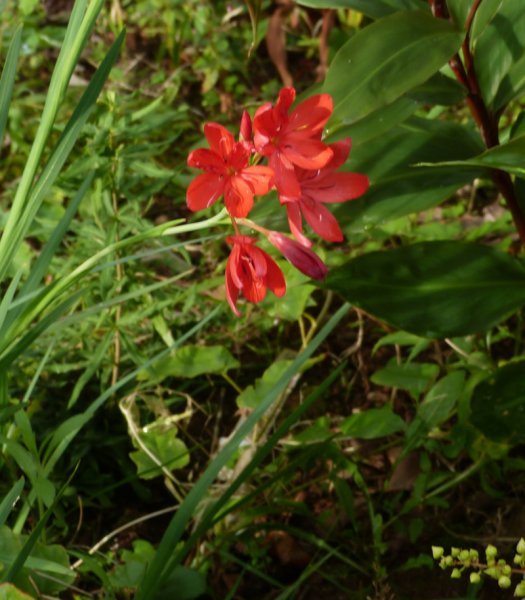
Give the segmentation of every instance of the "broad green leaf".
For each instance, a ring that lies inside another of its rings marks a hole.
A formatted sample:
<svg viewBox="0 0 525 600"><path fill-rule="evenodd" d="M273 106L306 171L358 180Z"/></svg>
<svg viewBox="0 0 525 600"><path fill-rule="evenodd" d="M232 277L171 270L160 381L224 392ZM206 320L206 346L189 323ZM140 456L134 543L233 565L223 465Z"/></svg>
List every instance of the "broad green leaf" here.
<svg viewBox="0 0 525 600"><path fill-rule="evenodd" d="M141 431L139 435L141 441L147 449L147 452L141 448L130 453L130 457L137 466L137 472L138 476L144 479L151 479L163 475L162 467L170 471L182 468L189 463L189 453L187 448L183 441L176 437L177 432L175 428L170 428L169 430L163 431L155 430Z"/></svg>
<svg viewBox="0 0 525 600"><path fill-rule="evenodd" d="M432 168L414 167L417 163L424 161L432 162L467 159L483 151L481 140L475 131L459 124L412 117L405 122L375 138L362 143L356 142L344 170L366 173L371 180L371 187L365 195L353 201L334 206L334 213L347 231L358 231L366 227L386 222L408 214L425 210L449 198L457 189L483 173L483 169L471 166L470 171L449 167L432 173Z"/></svg>
<svg viewBox="0 0 525 600"><path fill-rule="evenodd" d="M345 125L341 124L327 127L324 141L328 143L348 137L350 137L354 148L387 132L397 125L403 122L415 112L419 106L418 101L406 96L402 96L387 106L382 107L359 120L349 125Z"/></svg>
<svg viewBox="0 0 525 600"><path fill-rule="evenodd" d="M376 353L378 349L386 345L413 346L423 342L427 345L430 342L426 339L404 331L395 331L384 336L379 339L374 346L372 350L372 355Z"/></svg>
<svg viewBox="0 0 525 600"><path fill-rule="evenodd" d="M34 593L34 586L30 581L30 577L35 582L41 594L54 594L64 589L75 580L75 574L70 570L68 556L64 548L56 544L50 545L45 545L41 543L37 543L32 546L31 552L25 560L25 564L14 576L11 582L26 593ZM3 525L0 529L0 562L1 572L4 580L7 571L11 569L28 541L28 536L16 534Z"/></svg>
<svg viewBox="0 0 525 600"><path fill-rule="evenodd" d="M417 399L421 393L425 392L432 384L439 374L439 366L431 363L405 363L397 364L396 359L392 359L384 368L377 371L370 378L373 383L377 385L402 389L410 393L410 395Z"/></svg>
<svg viewBox="0 0 525 600"><path fill-rule="evenodd" d="M418 409L418 415L429 429L436 427L448 419L452 410L458 401L463 391L465 382L465 375L463 371L457 371L448 374L437 382L429 391L420 405Z"/></svg>
<svg viewBox="0 0 525 600"><path fill-rule="evenodd" d="M132 551L124 549L120 557L121 561L109 575L109 580L112 586L117 589L128 588L134 588L139 584L142 579L148 563L151 561L155 553L155 549L148 541L138 539L132 542L133 549Z"/></svg>
<svg viewBox="0 0 525 600"><path fill-rule="evenodd" d="M407 11L393 14L374 23L355 34L336 54L328 72L323 91L332 95L334 100L333 122L353 123L380 107L388 105L408 91L423 83L439 70L459 48L463 36L447 21L434 18L423 11Z"/></svg>
<svg viewBox="0 0 525 600"><path fill-rule="evenodd" d="M459 28L464 29L468 14L473 1L474 0L447 0L446 5L449 11L451 17L456 24Z"/></svg>
<svg viewBox="0 0 525 600"><path fill-rule="evenodd" d="M515 362L498 369L487 379L478 384L474 389L471 400L471 422L487 437L496 442L504 442L515 445L525 442L525 361Z"/></svg>
<svg viewBox="0 0 525 600"><path fill-rule="evenodd" d="M261 378L256 379L255 383L249 386L239 394L236 401L239 408L248 408L252 410L261 404L279 380L290 366L292 360L277 360L271 366L266 369Z"/></svg>
<svg viewBox="0 0 525 600"><path fill-rule="evenodd" d="M341 431L346 435L351 437L367 439L372 439L382 437L406 430L406 424L400 416L394 413L389 405L386 405L381 408L375 409L370 409L354 414L343 421L340 426Z"/></svg>
<svg viewBox="0 0 525 600"><path fill-rule="evenodd" d="M0 600L32 600L33 597L23 592L10 583L0 584Z"/></svg>
<svg viewBox="0 0 525 600"><path fill-rule="evenodd" d="M499 322L525 303L525 269L520 262L493 248L472 243L436 241L416 244L391 250L370 253L354 259L330 272L323 286L341 293L345 299L399 328L423 336L440 338L465 335L486 330Z"/></svg>
<svg viewBox="0 0 525 600"><path fill-rule="evenodd" d="M448 106L456 104L465 98L466 94L466 88L453 79L438 72L428 79L426 82L407 92L407 96L413 99L419 103Z"/></svg>
<svg viewBox="0 0 525 600"><path fill-rule="evenodd" d="M297 4L314 8L322 9L327 8L333 9L342 8L352 9L362 13L369 17L374 19L383 17L399 10L420 9L426 9L425 3L421 0L298 0Z"/></svg>
<svg viewBox="0 0 525 600"><path fill-rule="evenodd" d="M489 168L501 169L525 178L525 135L520 135L506 143L487 150L476 157L465 160L454 161L444 161L433 165L436 167L452 167L471 168L475 166ZM429 166L426 162L422 166Z"/></svg>
<svg viewBox="0 0 525 600"><path fill-rule="evenodd" d="M525 56L523 56L512 65L507 74L502 80L495 99L494 100L494 106L496 110L500 110L510 103L512 100L517 99L525 93Z"/></svg>
<svg viewBox="0 0 525 600"><path fill-rule="evenodd" d="M489 105L493 105L500 86L515 64L522 59L525 53L525 13L522 2L518 1L506 0L501 6L477 40L474 56L474 64L478 80L484 100ZM506 84L512 88L512 84Z"/></svg>
<svg viewBox="0 0 525 600"><path fill-rule="evenodd" d="M473 44L479 37L498 12L503 3L503 0L483 0L478 6L472 25L470 37Z"/></svg>
<svg viewBox="0 0 525 600"><path fill-rule="evenodd" d="M206 591L206 579L204 575L198 571L185 566L179 565L168 575L166 582L162 586L156 598L158 600L165 598L177 598L177 600L193 600L202 597Z"/></svg>
<svg viewBox="0 0 525 600"><path fill-rule="evenodd" d="M239 366L238 362L224 346L207 346L187 345L177 350L174 354L163 359L147 370L142 371L139 376L139 380L152 379L163 379L166 377L173 377L192 378L203 374L222 373Z"/></svg>

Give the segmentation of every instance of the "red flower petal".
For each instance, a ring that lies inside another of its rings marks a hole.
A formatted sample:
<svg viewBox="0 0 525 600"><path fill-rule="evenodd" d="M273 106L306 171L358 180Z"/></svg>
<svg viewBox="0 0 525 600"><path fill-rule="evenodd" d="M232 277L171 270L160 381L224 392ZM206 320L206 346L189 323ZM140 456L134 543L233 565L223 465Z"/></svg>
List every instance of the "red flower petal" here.
<svg viewBox="0 0 525 600"><path fill-rule="evenodd" d="M284 275L275 261L265 253L267 267L266 282L267 287L279 298L283 296L286 292L286 284Z"/></svg>
<svg viewBox="0 0 525 600"><path fill-rule="evenodd" d="M328 271L326 267L319 257L311 250L302 245L298 242L287 237L279 232L271 231L268 236L268 241L271 243L284 255L287 260L303 273L312 278L319 280L324 279Z"/></svg>
<svg viewBox="0 0 525 600"><path fill-rule="evenodd" d="M281 118L287 116L289 109L295 100L296 94L294 87L285 87L280 90L278 98L275 107L275 111Z"/></svg>
<svg viewBox="0 0 525 600"><path fill-rule="evenodd" d="M224 181L222 176L212 173L203 173L192 180L187 190L186 197L187 206L194 212L207 208L217 201L219 197L223 194L224 186Z"/></svg>
<svg viewBox="0 0 525 600"><path fill-rule="evenodd" d="M276 152L269 157L269 164L274 173L274 183L280 194L293 198L301 196L301 189L299 183L296 177L294 167L284 154Z"/></svg>
<svg viewBox="0 0 525 600"><path fill-rule="evenodd" d="M326 166L333 156L333 152L330 147L318 140L308 138L299 134L295 134L286 136L285 148L281 151L292 163L304 169L311 170L320 169Z"/></svg>
<svg viewBox="0 0 525 600"><path fill-rule="evenodd" d="M193 168L197 168L209 171L220 172L224 171L224 162L218 154L211 150L199 148L191 152L190 153L187 160L187 165Z"/></svg>
<svg viewBox="0 0 525 600"><path fill-rule="evenodd" d="M349 173L342 172L338 173L332 173L324 177L320 178L319 185L309 187L307 194L319 202L332 203L342 202L355 199L363 195L368 189L369 185L369 181L367 176L357 173Z"/></svg>
<svg viewBox="0 0 525 600"><path fill-rule="evenodd" d="M295 130L303 130L310 135L316 135L321 133L324 126L330 117L333 111L333 101L331 96L327 94L322 94L313 96L305 100L298 105L291 114L289 120L289 128Z"/></svg>
<svg viewBox="0 0 525 600"><path fill-rule="evenodd" d="M238 298L239 288L236 286L232 277L231 268L231 260L232 258L230 254L226 267L225 278L226 297L229 304L232 310L237 317L240 317L240 313L236 306L236 303Z"/></svg>
<svg viewBox="0 0 525 600"><path fill-rule="evenodd" d="M253 191L249 184L242 178L242 175L234 175L228 179L225 185L224 195L225 205L230 215L236 218L244 218L248 215L253 205Z"/></svg>
<svg viewBox="0 0 525 600"><path fill-rule="evenodd" d="M307 247L312 247L312 242L307 237L303 235L302 218L299 202L292 201L290 202L286 202L286 206L289 226L292 234L298 242Z"/></svg>
<svg viewBox="0 0 525 600"><path fill-rule="evenodd" d="M268 193L273 185L274 175L273 169L265 166L251 166L243 169L241 176L250 186L252 189L255 196L264 195Z"/></svg>
<svg viewBox="0 0 525 600"><path fill-rule="evenodd" d="M350 137L345 139L329 145L333 152L333 157L327 166L331 169L335 170L344 164L347 160L350 152L351 146L351 141Z"/></svg>
<svg viewBox="0 0 525 600"><path fill-rule="evenodd" d="M206 123L204 127L204 132L211 149L224 159L227 159L234 147L235 143L234 137L226 128L219 124L211 122L212 123Z"/></svg>
<svg viewBox="0 0 525 600"><path fill-rule="evenodd" d="M328 241L335 242L339 242L343 240L343 235L337 221L330 211L320 203L311 200L309 201L301 201L300 206L303 214L307 222L314 231L322 238Z"/></svg>

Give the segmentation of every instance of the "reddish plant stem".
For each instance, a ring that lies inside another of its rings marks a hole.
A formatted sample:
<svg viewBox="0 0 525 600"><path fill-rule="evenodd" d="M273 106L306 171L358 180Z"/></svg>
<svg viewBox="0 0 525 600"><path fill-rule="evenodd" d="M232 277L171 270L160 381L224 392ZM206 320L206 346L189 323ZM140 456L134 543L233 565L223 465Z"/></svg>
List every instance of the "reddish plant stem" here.
<svg viewBox="0 0 525 600"><path fill-rule="evenodd" d="M467 90L467 105L479 129L483 140L488 149L499 145L499 136L497 120L494 115L490 113L481 95L470 45L470 32L475 15L481 3L481 0L474 0L466 20L466 32L462 47L464 64L457 52L449 62L449 64L456 78ZM522 246L525 247L525 217L518 202L514 185L510 175L505 171L497 169L490 169L493 181L504 198L510 211L521 241ZM428 0L435 18L448 18L449 16L445 0Z"/></svg>

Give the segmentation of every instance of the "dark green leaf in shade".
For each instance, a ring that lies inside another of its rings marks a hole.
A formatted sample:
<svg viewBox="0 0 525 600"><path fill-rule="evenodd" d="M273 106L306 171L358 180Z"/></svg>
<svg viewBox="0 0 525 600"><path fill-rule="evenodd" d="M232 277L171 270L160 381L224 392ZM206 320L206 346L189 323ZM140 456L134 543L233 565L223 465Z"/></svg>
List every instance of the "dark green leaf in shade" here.
<svg viewBox="0 0 525 600"><path fill-rule="evenodd" d="M487 437L496 442L504 442L517 444L525 442L525 361L509 364L496 370L491 377L481 382L475 388L471 400L471 422L476 427Z"/></svg>
<svg viewBox="0 0 525 600"><path fill-rule="evenodd" d="M224 373L230 369L238 367L239 363L224 346L209 346L187 345L177 350L174 354L159 361L149 369L141 372L138 377L139 380L149 380L147 379L161 380L166 377L170 377L193 378L203 374L220 373Z"/></svg>
<svg viewBox="0 0 525 600"><path fill-rule="evenodd" d="M421 0L298 0L297 4L309 7L322 9L327 8L333 9L342 8L352 9L362 13L373 19L384 17L399 10L422 9L427 8L426 3Z"/></svg>
<svg viewBox="0 0 525 600"><path fill-rule="evenodd" d="M377 371L371 376L371 380L374 384L389 387L397 388L405 390L412 396L417 399L421 393L426 391L437 377L439 373L439 366L431 363L405 363L397 364L396 359L392 359L385 367Z"/></svg>
<svg viewBox="0 0 525 600"><path fill-rule="evenodd" d="M499 322L525 303L525 269L520 262L493 248L472 243L435 241L416 244L391 250L370 253L354 259L330 272L322 286L338 292L346 299L381 319L401 329L423 336L437 338L465 335L486 330Z"/></svg>
<svg viewBox="0 0 525 600"><path fill-rule="evenodd" d="M395 13L376 22L355 34L337 53L328 72L323 91L332 95L334 99L333 120L348 123L355 122L380 107L388 105L408 91L423 83L441 68L459 48L463 37L449 22L434 17L422 11L404 11Z"/></svg>
<svg viewBox="0 0 525 600"><path fill-rule="evenodd" d="M503 0L483 0L479 5L473 20L470 36L472 43L475 43L477 39L482 33L498 12L503 3Z"/></svg>
<svg viewBox="0 0 525 600"><path fill-rule="evenodd" d="M351 437L367 439L372 439L382 437L406 430L406 425L403 419L394 413L389 404L377 409L370 409L354 414L343 421L340 426L341 431L346 435Z"/></svg>
<svg viewBox="0 0 525 600"><path fill-rule="evenodd" d="M506 143L487 150L476 157L464 160L453 160L436 163L434 167L452 167L471 168L475 166L489 168L493 168L505 170L520 177L525 178L525 135L520 135ZM421 166L430 166L428 163L424 162Z"/></svg>
<svg viewBox="0 0 525 600"><path fill-rule="evenodd" d="M438 72L432 76L425 82L411 90L407 93L408 97L413 99L418 102L428 104L448 106L456 104L465 98L467 89L455 80Z"/></svg>
<svg viewBox="0 0 525 600"><path fill-rule="evenodd" d="M449 418L451 412L458 401L463 391L465 382L465 375L463 371L455 371L450 373L441 379L431 388L418 408L418 415L424 422L428 429L431 429L438 426Z"/></svg>

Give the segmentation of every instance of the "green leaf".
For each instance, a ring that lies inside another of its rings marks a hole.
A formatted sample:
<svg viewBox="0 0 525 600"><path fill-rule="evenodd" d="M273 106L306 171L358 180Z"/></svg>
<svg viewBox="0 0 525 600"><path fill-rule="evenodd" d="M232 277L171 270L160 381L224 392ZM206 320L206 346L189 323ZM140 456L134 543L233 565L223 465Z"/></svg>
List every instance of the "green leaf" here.
<svg viewBox="0 0 525 600"><path fill-rule="evenodd" d="M525 178L525 164L524 160L525 146L525 135L519 135L506 143L487 150L476 157L464 160L453 161L445 161L432 165L439 168L446 167L461 167L471 168L474 166L489 168L501 169ZM423 167L431 166L426 163L422 163Z"/></svg>
<svg viewBox="0 0 525 600"><path fill-rule="evenodd" d="M22 28L20 25L15 31L5 60L0 81L0 147L3 146L4 133L8 115L16 73L17 62L21 47L22 41Z"/></svg>
<svg viewBox="0 0 525 600"><path fill-rule="evenodd" d="M23 592L10 583L0 584L0 600L31 600L33 597Z"/></svg>
<svg viewBox="0 0 525 600"><path fill-rule="evenodd" d="M290 366L292 360L277 360L271 366L266 369L261 378L256 379L255 383L249 386L239 394L236 401L239 408L247 408L252 410L261 404L279 380Z"/></svg>
<svg viewBox="0 0 525 600"><path fill-rule="evenodd" d="M484 0L478 6L472 25L470 37L473 44L479 37L498 12L504 0Z"/></svg>
<svg viewBox="0 0 525 600"><path fill-rule="evenodd" d="M399 10L420 9L425 9L425 4L420 0L298 0L297 4L319 9L326 8L334 9L341 8L353 9L364 14L369 17L374 19L383 17L393 13Z"/></svg>
<svg viewBox="0 0 525 600"><path fill-rule="evenodd" d="M155 550L151 544L144 540L136 540L132 542L133 551L123 550L121 556L122 564L117 565L112 573L109 574L109 580L112 586L117 589L130 588L134 588L141 582L147 566L155 554Z"/></svg>
<svg viewBox="0 0 525 600"><path fill-rule="evenodd" d="M203 574L193 569L179 565L169 574L165 584L161 586L159 591L156 596L156 600L162 600L166 598L177 598L177 600L191 600L201 597L206 591L206 579Z"/></svg>
<svg viewBox="0 0 525 600"><path fill-rule="evenodd" d="M428 389L439 373L439 366L431 363L407 363L397 364L396 359L391 359L386 367L377 371L372 375L371 380L374 384L406 390L415 398Z"/></svg>
<svg viewBox="0 0 525 600"><path fill-rule="evenodd" d="M471 422L476 427L488 438L496 442L505 442L511 444L519 444L525 442L525 360L520 362L512 363L498 369L487 379L478 384L474 389L471 400Z"/></svg>
<svg viewBox="0 0 525 600"><path fill-rule="evenodd" d="M429 429L436 427L448 419L452 410L458 401L463 391L465 383L465 375L463 371L457 371L448 374L437 382L430 390L418 408L418 415Z"/></svg>
<svg viewBox="0 0 525 600"><path fill-rule="evenodd" d="M407 96L420 103L438 105L449 106L460 102L466 95L466 88L453 79L438 72L428 79L426 82L407 92Z"/></svg>
<svg viewBox="0 0 525 600"><path fill-rule="evenodd" d="M489 105L496 104L495 100L504 79L508 78L514 65L522 61L525 51L525 13L522 2L518 1L506 0L501 6L477 40L474 55L474 64L479 84L485 102ZM511 83L507 80L502 96L506 96L515 86L517 82ZM497 103L501 103L503 98L500 96Z"/></svg>
<svg viewBox="0 0 525 600"><path fill-rule="evenodd" d="M393 412L389 405L386 405L378 409L371 409L358 413L354 414L343 421L340 426L341 431L346 435L351 437L367 439L373 439L397 433L405 430L406 425L403 419Z"/></svg>
<svg viewBox="0 0 525 600"><path fill-rule="evenodd" d="M11 489L2 500L0 504L0 526L3 526L19 498L24 486L25 481L23 477L15 483Z"/></svg>
<svg viewBox="0 0 525 600"><path fill-rule="evenodd" d="M371 253L351 260L330 272L326 281L322 286L341 293L345 299L399 328L422 336L439 338L465 335L486 330L499 322L525 303L525 269L520 262L493 248L472 243L436 241L416 244L391 250Z"/></svg>
<svg viewBox="0 0 525 600"><path fill-rule="evenodd" d="M141 431L139 436L147 451L141 448L130 453L130 457L137 466L137 472L138 476L144 479L151 479L163 475L162 467L165 467L169 471L185 467L189 462L189 453L187 448L183 441L176 437L177 432L175 428L171 428L165 431L153 430Z"/></svg>
<svg viewBox="0 0 525 600"><path fill-rule="evenodd" d="M146 371L141 371L138 378L140 380L153 379L163 379L167 377L193 378L203 374L222 373L239 366L239 363L224 346L207 346L187 345L177 350L174 355L169 356L161 360L156 363Z"/></svg>
<svg viewBox="0 0 525 600"><path fill-rule="evenodd" d="M436 162L446 160L468 159L484 150L481 140L475 131L459 124L411 117L402 124L365 143L355 143L344 170L366 173L371 181L371 187L363 197L334 207L336 217L347 231L359 231L364 228L386 222L411 213L427 209L445 200L459 188L481 174L483 169L471 166L469 171L452 167L436 169L412 166L421 161Z"/></svg>
<svg viewBox="0 0 525 600"><path fill-rule="evenodd" d="M408 11L393 14L374 23L355 34L336 54L328 72L323 91L332 95L334 100L333 122L353 123L381 106L388 105L408 91L423 83L439 70L458 49L464 37L449 23L421 11Z"/></svg>

